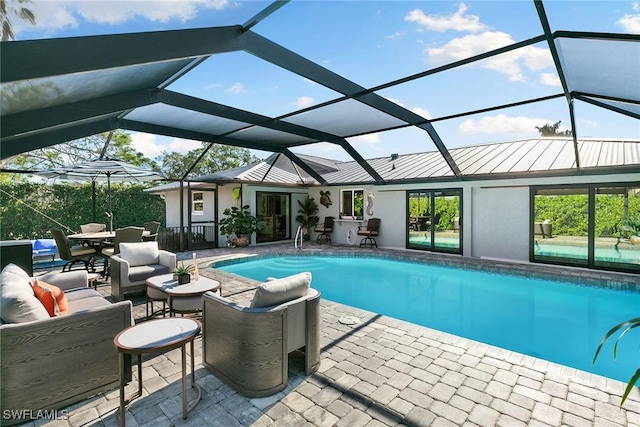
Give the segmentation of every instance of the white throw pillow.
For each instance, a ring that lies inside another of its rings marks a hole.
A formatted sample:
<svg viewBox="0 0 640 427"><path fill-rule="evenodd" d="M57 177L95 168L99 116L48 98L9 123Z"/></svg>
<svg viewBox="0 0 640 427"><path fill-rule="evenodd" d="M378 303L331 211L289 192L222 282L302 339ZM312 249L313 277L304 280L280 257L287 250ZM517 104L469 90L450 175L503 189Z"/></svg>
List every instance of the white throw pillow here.
<svg viewBox="0 0 640 427"><path fill-rule="evenodd" d="M304 272L280 279L272 280L262 284L257 288L250 306L252 308L270 307L307 295L311 281L311 272Z"/></svg>
<svg viewBox="0 0 640 427"><path fill-rule="evenodd" d="M157 242L153 241L153 242L120 243L120 252L119 256L129 262L130 267L136 266L149 265L158 264L159 251Z"/></svg>
<svg viewBox="0 0 640 427"><path fill-rule="evenodd" d="M46 319L50 317L42 303L36 297L33 290L31 279L26 272L19 267L13 264L8 264L0 273L0 314L3 321L7 323L19 323L37 320Z"/></svg>

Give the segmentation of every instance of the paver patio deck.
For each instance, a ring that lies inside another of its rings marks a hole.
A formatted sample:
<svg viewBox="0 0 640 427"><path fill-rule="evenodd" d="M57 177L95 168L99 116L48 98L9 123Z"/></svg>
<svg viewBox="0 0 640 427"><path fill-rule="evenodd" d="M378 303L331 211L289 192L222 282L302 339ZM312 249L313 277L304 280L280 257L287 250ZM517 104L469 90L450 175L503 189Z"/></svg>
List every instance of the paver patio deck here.
<svg viewBox="0 0 640 427"><path fill-rule="evenodd" d="M624 383L406 322L329 301L324 299L321 304L321 367L315 374L304 376L304 356L294 354L290 359L289 385L285 390L267 398L245 398L226 386L202 366L202 337L196 338L196 377L203 390L203 399L185 421L181 416L180 351L176 350L160 355L143 358L143 397L133 402L126 413L127 426L304 426L512 426L640 426L640 392L635 388L623 408L619 408ZM58 412L64 419L47 422L40 420L26 425L71 426L115 426L119 395L117 389L78 403ZM214 270L203 268L213 260L241 254L293 250L290 244L198 251L201 274L210 275ZM305 244L302 251L354 251L350 246ZM134 314L137 322L145 319L144 299L138 296L134 301ZM223 285L225 293L245 284L227 278ZM353 325L340 324L339 319L345 316L355 316L361 321ZM110 292L109 284L102 283L97 287L105 296ZM127 394L137 385L134 368L134 380L127 387ZM528 269L548 269L553 267L519 265ZM598 277L604 273L575 272ZM190 259L190 253L179 254L179 259ZM417 256L434 257L420 252Z"/></svg>

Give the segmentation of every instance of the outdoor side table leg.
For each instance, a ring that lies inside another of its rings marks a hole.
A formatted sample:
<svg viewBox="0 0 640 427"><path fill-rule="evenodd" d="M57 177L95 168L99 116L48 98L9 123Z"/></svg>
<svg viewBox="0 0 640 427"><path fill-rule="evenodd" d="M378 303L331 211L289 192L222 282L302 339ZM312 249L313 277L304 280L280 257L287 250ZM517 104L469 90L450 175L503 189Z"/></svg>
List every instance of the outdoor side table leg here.
<svg viewBox="0 0 640 427"><path fill-rule="evenodd" d="M138 390L127 398L125 400L125 387L126 383L125 374L125 353L120 351L120 359L119 363L120 367L120 407L118 417L118 426L125 427L125 407L138 397L142 396L142 357L141 353L137 353L138 369Z"/></svg>
<svg viewBox="0 0 640 427"><path fill-rule="evenodd" d="M186 342L182 347L182 382L183 404L183 419L186 419L189 413L195 408L202 398L202 391L199 385L195 381L195 371L194 364L195 366L194 349L194 338L190 342L190 348L191 352L190 356L191 362L191 388L195 388L197 391L197 396L193 403L189 408L188 403L187 391L186 368Z"/></svg>

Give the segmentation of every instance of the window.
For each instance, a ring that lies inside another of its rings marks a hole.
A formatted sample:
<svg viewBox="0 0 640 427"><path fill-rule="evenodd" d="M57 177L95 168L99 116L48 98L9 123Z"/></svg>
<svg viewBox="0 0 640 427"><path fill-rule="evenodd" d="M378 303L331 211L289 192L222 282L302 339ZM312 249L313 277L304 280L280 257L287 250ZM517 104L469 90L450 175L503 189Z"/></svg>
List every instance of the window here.
<svg viewBox="0 0 640 427"><path fill-rule="evenodd" d="M362 189L349 189L347 190L341 190L341 195L340 218L343 219L350 219L359 220L363 219L364 205L364 193Z"/></svg>
<svg viewBox="0 0 640 427"><path fill-rule="evenodd" d="M640 183L573 186L537 187L532 189L532 230L530 256L532 261L625 271L640 271L640 247L636 242L636 237L640 232Z"/></svg>
<svg viewBox="0 0 640 427"><path fill-rule="evenodd" d="M195 215L203 215L204 213L204 193L202 192L192 192L192 214Z"/></svg>

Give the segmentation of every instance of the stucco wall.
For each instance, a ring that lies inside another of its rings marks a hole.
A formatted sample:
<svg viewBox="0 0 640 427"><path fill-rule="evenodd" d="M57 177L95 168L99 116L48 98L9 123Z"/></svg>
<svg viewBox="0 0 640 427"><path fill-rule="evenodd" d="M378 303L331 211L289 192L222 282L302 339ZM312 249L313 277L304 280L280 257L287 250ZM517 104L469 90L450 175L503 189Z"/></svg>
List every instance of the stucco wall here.
<svg viewBox="0 0 640 427"><path fill-rule="evenodd" d="M298 225L295 221L298 208L298 200L303 200L307 193L318 202L320 222L330 215L336 218L332 239L335 243L346 244L349 230L353 233L352 243L356 248L360 240L356 234L358 226L364 221L338 220L340 205L340 189L362 189L365 196L365 218L374 217L381 218L380 234L377 239L379 247L406 248L406 190L463 188L461 225L463 256L501 258L527 262L529 255L529 217L530 213L529 198L530 186L591 183L628 182L635 186L640 185L640 173L604 176L578 176L547 178L474 181L457 181L426 184L377 186L373 185L305 188L271 187L242 184L242 203L250 205L251 212L255 214L256 191L263 191L291 193L291 239L295 236ZM240 206L240 201L233 200L232 189L241 184L226 184L218 188L218 216L222 219L224 209L231 206ZM166 192L167 214L167 225L179 224L179 191ZM332 205L326 207L320 204L320 191L329 191ZM368 193L373 193L373 206L367 206ZM219 236L219 246L225 246L224 236ZM317 233L312 233L312 239L316 239Z"/></svg>

